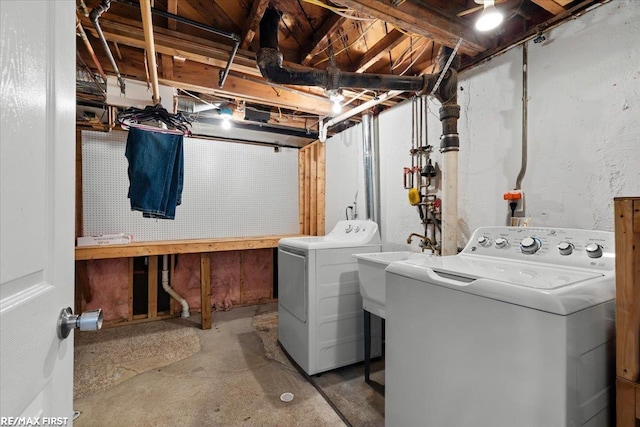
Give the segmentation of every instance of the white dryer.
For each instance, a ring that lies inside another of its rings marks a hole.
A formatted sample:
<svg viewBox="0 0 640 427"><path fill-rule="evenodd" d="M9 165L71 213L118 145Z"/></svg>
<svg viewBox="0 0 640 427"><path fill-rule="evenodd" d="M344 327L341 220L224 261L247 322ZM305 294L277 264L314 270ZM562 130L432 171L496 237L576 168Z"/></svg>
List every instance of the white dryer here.
<svg viewBox="0 0 640 427"><path fill-rule="evenodd" d="M615 279L614 234L609 232L545 228L484 227L477 230L461 254L453 256L395 262L386 269L386 371L385 414L387 426L482 427L594 427L613 426L615 362Z"/></svg>
<svg viewBox="0 0 640 427"><path fill-rule="evenodd" d="M355 220L342 220L327 236L290 238L280 239L278 250L278 338L281 345L291 357L309 376L362 361L364 357L363 308L359 288L357 261L352 255L357 253L380 252L381 242L377 224L373 221ZM377 354L381 352L380 326L378 322L373 328L372 353Z"/></svg>

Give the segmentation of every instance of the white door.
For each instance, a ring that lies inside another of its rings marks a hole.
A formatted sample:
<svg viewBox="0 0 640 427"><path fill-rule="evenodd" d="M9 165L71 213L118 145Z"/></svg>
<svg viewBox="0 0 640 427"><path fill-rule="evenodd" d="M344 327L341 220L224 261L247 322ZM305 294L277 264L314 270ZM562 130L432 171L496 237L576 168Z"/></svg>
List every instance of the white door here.
<svg viewBox="0 0 640 427"><path fill-rule="evenodd" d="M71 425L73 394L73 333L66 341L57 338L56 325L61 309L73 305L74 269L75 100L75 4L74 0L36 1L0 0L0 298L0 413L4 426L10 423L4 417L38 417L41 426L46 416Z"/></svg>

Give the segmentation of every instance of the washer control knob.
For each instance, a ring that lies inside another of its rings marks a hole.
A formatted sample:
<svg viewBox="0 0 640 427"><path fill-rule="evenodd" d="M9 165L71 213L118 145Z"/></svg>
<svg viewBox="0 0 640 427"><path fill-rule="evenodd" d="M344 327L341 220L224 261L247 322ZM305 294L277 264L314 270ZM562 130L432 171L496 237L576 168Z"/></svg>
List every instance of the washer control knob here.
<svg viewBox="0 0 640 427"><path fill-rule="evenodd" d="M491 245L491 242L489 238L485 236L479 236L477 240L478 244L483 247L487 247Z"/></svg>
<svg viewBox="0 0 640 427"><path fill-rule="evenodd" d="M560 255L567 256L565 255L570 255L573 251L574 246L570 243L565 241L561 242L557 245L558 252L559 250Z"/></svg>
<svg viewBox="0 0 640 427"><path fill-rule="evenodd" d="M601 246L597 244L588 244L585 249L588 256L588 257L593 258L600 258L603 254L602 250L602 246Z"/></svg>
<svg viewBox="0 0 640 427"><path fill-rule="evenodd" d="M498 248L503 248L507 246L508 244L508 240L500 237L501 238L496 238L495 242L495 246Z"/></svg>
<svg viewBox="0 0 640 427"><path fill-rule="evenodd" d="M521 252L527 254L533 254L537 252L541 247L541 243L539 239L532 237L527 237L521 240L520 246Z"/></svg>

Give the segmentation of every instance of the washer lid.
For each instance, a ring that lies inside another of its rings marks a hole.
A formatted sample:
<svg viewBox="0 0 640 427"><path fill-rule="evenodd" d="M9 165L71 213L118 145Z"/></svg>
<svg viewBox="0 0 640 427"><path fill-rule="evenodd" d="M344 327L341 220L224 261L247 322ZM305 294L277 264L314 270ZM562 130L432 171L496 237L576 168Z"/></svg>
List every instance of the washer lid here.
<svg viewBox="0 0 640 427"><path fill-rule="evenodd" d="M553 313L565 315L613 299L615 295L615 286L613 275L591 270L553 267L533 262L517 262L501 259L483 258L475 256L456 255L455 256L405 260L391 263L386 271L432 284Z"/></svg>

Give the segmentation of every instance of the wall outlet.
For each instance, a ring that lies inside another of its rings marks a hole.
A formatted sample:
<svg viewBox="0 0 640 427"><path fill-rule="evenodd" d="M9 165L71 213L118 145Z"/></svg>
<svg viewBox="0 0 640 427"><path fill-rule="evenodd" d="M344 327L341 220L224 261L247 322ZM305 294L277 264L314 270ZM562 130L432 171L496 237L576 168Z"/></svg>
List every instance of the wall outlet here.
<svg viewBox="0 0 640 427"><path fill-rule="evenodd" d="M525 205L524 192L521 190L513 190L506 192L503 196L504 200L506 200L509 204L516 201L516 208L514 213L519 214L524 214L525 209Z"/></svg>

